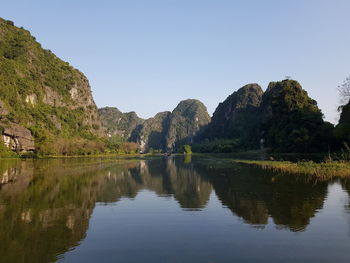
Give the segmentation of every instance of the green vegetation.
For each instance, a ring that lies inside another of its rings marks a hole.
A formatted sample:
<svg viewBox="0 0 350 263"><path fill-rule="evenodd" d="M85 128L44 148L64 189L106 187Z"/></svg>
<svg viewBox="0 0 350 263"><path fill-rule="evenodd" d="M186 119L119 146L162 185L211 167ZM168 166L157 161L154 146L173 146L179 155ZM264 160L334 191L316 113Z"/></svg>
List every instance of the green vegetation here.
<svg viewBox="0 0 350 263"><path fill-rule="evenodd" d="M196 136L198 136L202 131L202 129L208 125L210 121L210 117L204 104L197 100L192 99L188 99L180 102L171 114L169 123L169 127L166 138L166 146L167 150L179 152L183 151L182 150L182 146L186 144L190 144L194 142Z"/></svg>
<svg viewBox="0 0 350 263"><path fill-rule="evenodd" d="M232 144L232 147L228 146L221 149L225 152L237 151L238 146L241 150L259 147L260 136L257 128L259 124L259 116L258 112L262 97L263 92L260 86L256 84L248 84L232 94L223 102L219 104L214 113L211 122L208 126L205 137L213 142L213 144L217 144L217 147L213 146L213 152L217 152L221 146L221 144L228 145ZM220 140L225 140L221 142Z"/></svg>
<svg viewBox="0 0 350 263"><path fill-rule="evenodd" d="M333 139L333 124L323 122L323 116L315 101L308 97L307 93L300 85L297 81L291 80L285 80L280 82L274 82L270 83L268 88L263 97L261 107L263 115L262 119L267 119L262 125L262 130L266 145L276 152L326 152L331 148Z"/></svg>
<svg viewBox="0 0 350 263"><path fill-rule="evenodd" d="M203 142L198 144L194 144L192 148L194 152L201 153L229 153L236 152L242 150L242 147L240 143L240 140L236 139L219 139L209 140L207 139Z"/></svg>
<svg viewBox="0 0 350 263"><path fill-rule="evenodd" d="M339 107L339 111L341 112L340 117L339 123L336 127L335 132L336 138L341 142L348 148L348 145L350 145L350 77L348 77L340 87L339 85L339 90L341 98L341 99L344 104Z"/></svg>
<svg viewBox="0 0 350 263"><path fill-rule="evenodd" d="M188 155L192 154L192 150L190 145L185 145L183 146L184 154Z"/></svg>
<svg viewBox="0 0 350 263"><path fill-rule="evenodd" d="M6 147L2 141L1 139L0 141L0 158L5 158L3 157L12 158L19 156L14 152L10 150Z"/></svg>
<svg viewBox="0 0 350 263"><path fill-rule="evenodd" d="M210 117L204 104L197 100L189 99L180 102L172 112L160 112L153 117L146 120L140 119L134 112L126 113L122 113L116 108L107 107L99 109L99 113L101 117L102 122L107 129L109 135L115 135L120 137L126 141L140 143L140 151L145 152L151 152L152 148L158 151L169 151L182 152L183 145L192 143L197 135L201 133L202 129L210 122Z"/></svg>
<svg viewBox="0 0 350 263"><path fill-rule="evenodd" d="M297 174L310 175L315 176L321 179L328 179L336 177L345 177L350 176L350 163L348 162L337 161L329 162L324 162L318 163L310 161L306 162L298 162L296 163L284 161L269 161L247 160L234 160L234 162L255 165L265 169L281 172L292 174Z"/></svg>
<svg viewBox="0 0 350 263"><path fill-rule="evenodd" d="M318 107L316 101L312 100L296 80L285 80L277 82L271 82L264 94L258 84L250 84L243 87L227 98L224 102L219 104L213 116L212 121L200 139L199 145L193 145L194 152L206 152L210 153L243 151L250 150L255 150L263 147L271 152L288 153L325 153L331 151L339 150L339 142L334 135L334 126L328 122L324 122L322 113ZM340 129L339 133L339 137L343 136L348 134L346 129Z"/></svg>
<svg viewBox="0 0 350 263"><path fill-rule="evenodd" d="M110 107L99 108L98 111L103 125L106 129L108 134L110 135L122 137L125 141L131 139L133 132L137 127L137 126L143 124L144 120L138 117L136 113L134 112L123 113L116 108Z"/></svg>
<svg viewBox="0 0 350 263"><path fill-rule="evenodd" d="M182 153L185 144L193 148L193 152L208 153L231 153L241 151L263 149L270 152L299 153L316 153L339 152L336 158L344 160L341 150L350 145L350 77L339 88L344 104L339 109L341 113L339 124L335 127L330 123L324 121L322 112L318 107L316 101L310 98L297 81L289 79L277 82L271 82L264 93L258 84L248 84L232 94L224 102L219 104L211 119L204 104L198 100L190 99L181 101L172 112L163 112L150 119L144 120L138 117L135 112L123 113L116 108L106 107L98 111L92 97L88 81L83 74L55 56L52 52L43 48L28 31L17 27L12 22L0 18L0 133L4 134L5 128L13 132L6 138L26 142L30 152L35 148L35 153L41 156L54 155L93 155L107 153L125 153L173 151ZM0 156L13 156L14 154L0 144ZM15 144L16 152L27 151L21 142Z"/></svg>
<svg viewBox="0 0 350 263"><path fill-rule="evenodd" d="M34 37L26 30L14 26L13 22L0 19L0 127L11 127L15 122L31 131L34 138L36 151L39 155L58 154L89 154L103 151L103 142L98 138L102 135L97 115L96 107L93 102L88 82L83 74L55 56L51 51L43 49L40 44L36 42ZM80 95L75 98L74 93Z"/></svg>
<svg viewBox="0 0 350 263"><path fill-rule="evenodd" d="M108 150L106 151L107 153L126 154L135 154L139 152L139 146L138 144L133 142L129 142L125 141L126 140L121 137L117 136L111 136L107 141L107 145L106 145Z"/></svg>

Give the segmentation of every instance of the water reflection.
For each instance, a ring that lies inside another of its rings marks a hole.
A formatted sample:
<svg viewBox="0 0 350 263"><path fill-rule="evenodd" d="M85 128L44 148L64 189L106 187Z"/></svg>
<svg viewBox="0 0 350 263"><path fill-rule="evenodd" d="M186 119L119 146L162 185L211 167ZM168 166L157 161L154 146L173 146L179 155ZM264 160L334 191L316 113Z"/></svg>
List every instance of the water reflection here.
<svg viewBox="0 0 350 263"><path fill-rule="evenodd" d="M97 201L106 203L115 202L122 197L134 198L141 189L148 189L160 196L174 196L182 208L187 209L199 209L205 207L210 195L212 188L208 180L200 176L195 169L178 164L174 159L162 159L164 160L150 162L142 161L132 164L127 167L123 166L122 170L120 166L111 167L108 171L107 174L103 179L102 188L97 197Z"/></svg>
<svg viewBox="0 0 350 263"><path fill-rule="evenodd" d="M154 192L161 198L174 198L183 210L200 210L206 207L213 191L224 206L231 210L234 216L241 218L245 223L262 228L268 224L270 217L277 227L296 231L304 231L311 220L323 206L327 195L328 182L316 182L305 177L280 175L247 166L213 162L199 158L172 158L147 161L125 161L118 163L114 160L48 160L0 161L0 248L1 262L53 262L61 254L75 246L85 237L91 215L97 203L109 204L118 202L122 198L135 198L141 190L146 189ZM345 189L350 189L348 181L341 182Z"/></svg>
<svg viewBox="0 0 350 263"><path fill-rule="evenodd" d="M206 166L201 173L209 177L215 191L218 197L222 202L226 206L236 215L242 218L246 222L250 224L262 226L268 224L268 218L271 217L276 225L283 228L287 228L293 231L303 231L310 221L310 218L314 217L315 213L322 208L327 194L327 182L316 182L312 178L300 176L276 174L256 168L245 165L241 165L238 167L231 167L225 168L215 165L210 166Z"/></svg>

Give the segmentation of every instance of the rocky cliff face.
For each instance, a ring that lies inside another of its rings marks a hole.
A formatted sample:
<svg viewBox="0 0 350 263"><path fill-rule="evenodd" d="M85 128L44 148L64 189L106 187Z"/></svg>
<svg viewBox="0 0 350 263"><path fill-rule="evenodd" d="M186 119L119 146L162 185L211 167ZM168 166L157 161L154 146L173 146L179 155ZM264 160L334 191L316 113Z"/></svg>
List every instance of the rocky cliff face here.
<svg viewBox="0 0 350 263"><path fill-rule="evenodd" d="M173 150L185 144L193 144L195 136L197 136L201 131L203 129L208 125L210 121L210 117L204 104L198 100L189 99L180 102L177 106L172 112L170 118L169 125L169 129L166 138L166 146L168 150Z"/></svg>
<svg viewBox="0 0 350 263"><path fill-rule="evenodd" d="M14 26L12 22L0 18L0 125L3 139L8 146L17 151L31 151L35 148L39 148L44 144L48 147L55 144L58 138L85 138L89 140L93 137L103 136L104 132L98 115L96 106L93 100L88 80L83 74L55 56L52 52L43 48L27 30Z"/></svg>
<svg viewBox="0 0 350 263"><path fill-rule="evenodd" d="M142 152L148 151L152 149L157 150L162 150L166 149L166 138L169 128L169 124L171 113L167 111L165 112L161 112L157 114L152 118L145 120L143 124L139 128L139 129L135 131L135 135L134 137L139 144Z"/></svg>
<svg viewBox="0 0 350 263"><path fill-rule="evenodd" d="M102 121L110 135L117 135L126 140L139 143L142 152L146 152L150 150L168 150L172 151L185 144L189 144L193 143L195 136L210 122L210 117L204 104L197 100L188 99L180 102L176 108L171 112L162 112L157 114L153 117L146 120L141 119L134 113L122 113L115 108L103 108L99 110Z"/></svg>
<svg viewBox="0 0 350 263"><path fill-rule="evenodd" d="M144 120L138 117L136 113L134 112L123 113L114 107L105 107L98 110L103 125L106 129L108 136L117 136L122 138L126 140L130 139L134 130L135 130L137 126L143 124Z"/></svg>
<svg viewBox="0 0 350 263"><path fill-rule="evenodd" d="M12 124L4 128L2 132L3 141L6 147L10 149L11 150L19 152L28 151L33 151L35 150L34 141L31 132L27 129L17 124L13 123Z"/></svg>
<svg viewBox="0 0 350 263"><path fill-rule="evenodd" d="M284 80L277 82L271 82L264 93L258 84L248 84L232 94L222 103L220 103L213 115L212 120L205 132L204 138L214 141L214 139L230 139L231 144L226 143L230 147L229 151L234 151L246 149L258 149L262 144L274 151L281 152L321 152L326 151L332 143L333 137L332 132L333 126L329 123L323 122L323 116L315 100L311 99L306 92L296 80ZM216 141L218 145L225 143Z"/></svg>
<svg viewBox="0 0 350 263"><path fill-rule="evenodd" d="M208 137L212 139L216 138L235 139L243 140L247 141L247 144L253 147L256 147L259 139L256 133L259 126L259 118L258 114L263 92L261 88L258 84L248 84L238 90L232 94L223 102L219 104L214 113L210 124L207 131Z"/></svg>

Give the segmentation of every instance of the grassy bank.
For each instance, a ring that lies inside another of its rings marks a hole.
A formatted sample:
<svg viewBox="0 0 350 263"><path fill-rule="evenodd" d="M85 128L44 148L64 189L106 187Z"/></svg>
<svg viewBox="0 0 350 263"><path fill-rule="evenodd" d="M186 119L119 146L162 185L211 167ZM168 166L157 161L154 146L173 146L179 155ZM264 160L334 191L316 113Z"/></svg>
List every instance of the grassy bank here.
<svg viewBox="0 0 350 263"><path fill-rule="evenodd" d="M145 158L161 157L164 155L162 154L154 154L150 153L146 154L137 154L115 153L96 154L76 155L43 155L32 153L17 154L11 151L3 154L2 155L0 151L0 160L3 159L59 159L64 158L62 159L87 158L119 158L123 159L130 158L138 158L136 159Z"/></svg>
<svg viewBox="0 0 350 263"><path fill-rule="evenodd" d="M293 174L299 174L316 176L320 178L327 178L327 179L335 177L345 177L350 176L350 162L337 161L317 163L311 161L305 162L298 162L294 163L286 161L271 161L249 160L233 160L233 162L253 165L269 170L286 173Z"/></svg>

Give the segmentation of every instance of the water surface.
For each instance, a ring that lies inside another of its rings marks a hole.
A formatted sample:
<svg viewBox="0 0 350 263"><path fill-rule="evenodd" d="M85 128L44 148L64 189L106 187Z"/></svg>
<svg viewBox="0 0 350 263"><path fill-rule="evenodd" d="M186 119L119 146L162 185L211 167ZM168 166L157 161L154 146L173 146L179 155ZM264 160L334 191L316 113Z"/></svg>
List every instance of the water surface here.
<svg viewBox="0 0 350 263"><path fill-rule="evenodd" d="M175 157L177 158L143 160L88 159L38 160L0 161L0 262L143 262L327 262L350 262L350 226L349 199L350 181L318 181L309 177L286 175L265 171L251 166L234 164L219 160L200 157L192 158Z"/></svg>

